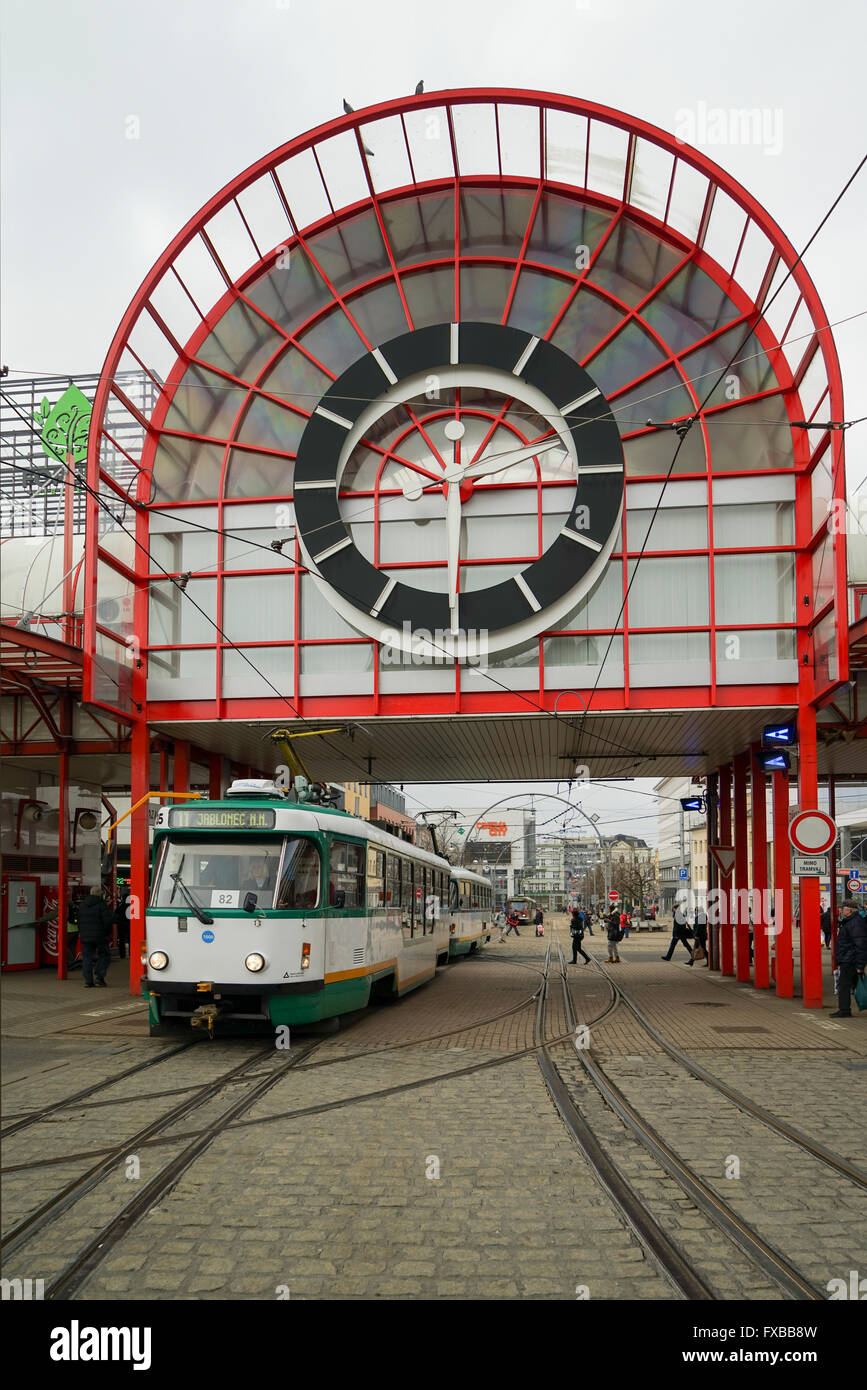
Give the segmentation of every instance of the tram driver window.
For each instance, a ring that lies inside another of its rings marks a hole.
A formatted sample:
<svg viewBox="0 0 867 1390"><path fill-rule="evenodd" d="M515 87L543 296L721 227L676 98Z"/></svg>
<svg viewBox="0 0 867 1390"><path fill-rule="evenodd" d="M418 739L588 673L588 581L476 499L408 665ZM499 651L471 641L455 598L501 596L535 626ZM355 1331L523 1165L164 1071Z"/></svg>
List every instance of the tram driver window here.
<svg viewBox="0 0 867 1390"><path fill-rule="evenodd" d="M331 906L348 910L365 911L364 893L365 889L365 858L363 845L334 840L331 847L331 860L329 890L329 902Z"/></svg>
<svg viewBox="0 0 867 1390"><path fill-rule="evenodd" d="M305 910L318 906L320 869L319 853L313 841L301 838L287 838L281 878L275 907L286 910Z"/></svg>

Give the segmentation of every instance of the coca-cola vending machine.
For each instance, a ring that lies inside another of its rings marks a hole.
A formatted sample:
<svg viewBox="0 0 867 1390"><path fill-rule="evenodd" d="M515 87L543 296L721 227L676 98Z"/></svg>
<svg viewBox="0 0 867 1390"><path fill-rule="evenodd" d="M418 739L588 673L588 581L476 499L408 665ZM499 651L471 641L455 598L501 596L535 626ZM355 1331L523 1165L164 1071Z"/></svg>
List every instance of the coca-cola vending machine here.
<svg viewBox="0 0 867 1390"><path fill-rule="evenodd" d="M41 886L40 894L39 913L40 918L49 917L48 921L43 922L40 929L39 962L41 966L52 966L56 969L58 958L59 923L57 910L59 898L57 885Z"/></svg>

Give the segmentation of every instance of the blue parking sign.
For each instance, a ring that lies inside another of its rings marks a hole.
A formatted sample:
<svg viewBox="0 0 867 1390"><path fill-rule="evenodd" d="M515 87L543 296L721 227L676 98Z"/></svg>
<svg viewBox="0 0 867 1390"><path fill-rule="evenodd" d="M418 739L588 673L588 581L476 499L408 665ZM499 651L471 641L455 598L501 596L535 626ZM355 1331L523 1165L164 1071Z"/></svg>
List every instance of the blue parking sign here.
<svg viewBox="0 0 867 1390"><path fill-rule="evenodd" d="M681 880L686 880L688 877L688 870L685 868L679 868L678 873L678 878Z"/></svg>

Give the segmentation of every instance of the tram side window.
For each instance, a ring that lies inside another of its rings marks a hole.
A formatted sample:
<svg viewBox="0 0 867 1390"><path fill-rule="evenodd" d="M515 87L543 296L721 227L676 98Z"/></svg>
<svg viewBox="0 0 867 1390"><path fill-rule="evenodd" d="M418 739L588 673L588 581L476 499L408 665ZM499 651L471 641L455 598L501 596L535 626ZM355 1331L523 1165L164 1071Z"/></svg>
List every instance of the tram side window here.
<svg viewBox="0 0 867 1390"><path fill-rule="evenodd" d="M410 859L404 859L402 865L402 874L400 874L400 907L402 911L399 918L402 920L404 937L411 937L414 933L415 901L415 886L413 882L413 872L414 866Z"/></svg>
<svg viewBox="0 0 867 1390"><path fill-rule="evenodd" d="M331 845L331 861L329 891L329 904L333 907L359 911L365 911L365 865L364 846L336 840Z"/></svg>
<svg viewBox="0 0 867 1390"><path fill-rule="evenodd" d="M450 878L448 887L449 897L448 899L449 907L452 912L456 911L459 905L459 890L457 880Z"/></svg>
<svg viewBox="0 0 867 1390"><path fill-rule="evenodd" d="M283 867L275 905L278 909L301 910L316 908L319 899L320 859L316 844L311 840L289 838L286 844Z"/></svg>
<svg viewBox="0 0 867 1390"><path fill-rule="evenodd" d="M386 862L385 904L388 911L393 911L399 909L401 901L401 860L395 854L387 854Z"/></svg>
<svg viewBox="0 0 867 1390"><path fill-rule="evenodd" d="M384 852L368 846L367 857L367 909L370 914L383 912L385 905L384 901L385 885L384 863L385 857Z"/></svg>

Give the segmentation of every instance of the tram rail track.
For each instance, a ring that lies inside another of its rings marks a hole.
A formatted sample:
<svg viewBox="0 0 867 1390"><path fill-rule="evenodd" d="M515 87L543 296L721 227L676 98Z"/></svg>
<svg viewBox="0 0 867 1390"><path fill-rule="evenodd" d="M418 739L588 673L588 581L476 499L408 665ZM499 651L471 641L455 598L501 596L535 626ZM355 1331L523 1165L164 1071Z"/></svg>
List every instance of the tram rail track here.
<svg viewBox="0 0 867 1390"><path fill-rule="evenodd" d="M730 1101L745 1113L757 1119L766 1126L839 1174L867 1191L867 1175L853 1163L779 1118L755 1101L719 1078L688 1056L667 1038L623 990L619 982L610 978L597 960L595 964L599 972L608 982L618 999L665 1052L695 1077Z"/></svg>
<svg viewBox="0 0 867 1390"><path fill-rule="evenodd" d="M696 1208L790 1299L822 1301L823 1296L796 1267L714 1192L695 1170L676 1153L634 1107L600 1064L583 1048L576 1048L576 1054L585 1072L605 1102L625 1126L687 1195ZM541 1049L540 1065L548 1080L541 1058L545 1057L553 1072L551 1091L555 1104L565 1106L564 1119L577 1141L577 1133L585 1134L588 1127L549 1053L549 1048L558 1044L548 1044ZM557 950L567 1015L574 1021L575 1015L563 953L558 941ZM627 1220L644 1245L640 1226L633 1223L636 1205L629 1199ZM613 996L626 1003L623 993L605 972L601 971L609 983ZM646 1247L654 1263L659 1264L665 1253L662 1248ZM703 1284L712 1299L718 1296L691 1265L691 1275ZM679 1287L679 1272L673 1266L665 1271L672 1283ZM643 1213L643 1204L621 1173L631 1196ZM606 1151L604 1172L608 1178L613 1161ZM681 1287L682 1296L691 1296Z"/></svg>
<svg viewBox="0 0 867 1390"><path fill-rule="evenodd" d="M196 1084L133 1096L110 1097L88 1103L79 1103L87 1096L100 1089L117 1084L135 1073L197 1045L205 1045L204 1040L196 1038L172 1049L161 1057L148 1059L115 1077L89 1087L73 1096L44 1107L38 1111L13 1114L9 1126L0 1132L0 1140L67 1108L90 1110L137 1103L141 1101L166 1098L196 1089ZM498 1022L527 1007L536 997L536 992L506 1009L482 1019L474 1019L467 1023L430 1035L323 1059L310 1064L310 1068L332 1066L367 1057L417 1046L465 1033ZM541 975L538 967L520 962L507 962ZM357 1019L353 1020L351 1026L365 1021L372 1016L366 1011ZM0 1167L0 1175L18 1170L18 1165ZM321 1041L330 1042L334 1040L331 1036Z"/></svg>

